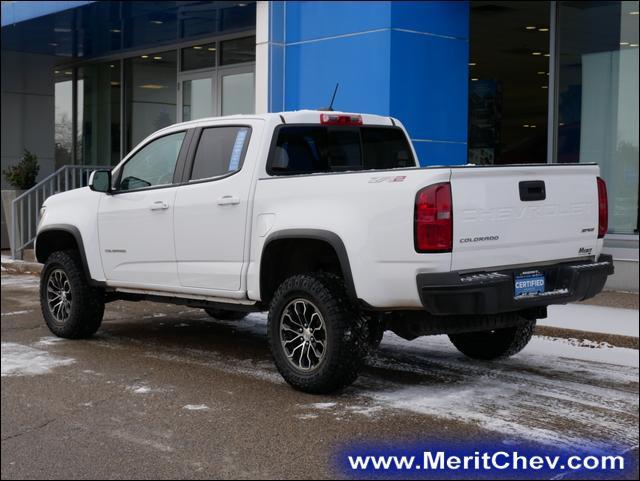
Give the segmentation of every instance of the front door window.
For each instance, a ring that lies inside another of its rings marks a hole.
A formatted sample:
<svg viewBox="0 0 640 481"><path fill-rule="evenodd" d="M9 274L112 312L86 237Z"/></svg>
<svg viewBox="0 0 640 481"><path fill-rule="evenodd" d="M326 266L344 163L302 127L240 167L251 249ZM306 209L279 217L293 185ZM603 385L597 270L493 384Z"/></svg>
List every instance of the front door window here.
<svg viewBox="0 0 640 481"><path fill-rule="evenodd" d="M157 139L146 145L136 153L123 165L118 190L123 191L172 184L176 165L184 137L186 132L178 132Z"/></svg>

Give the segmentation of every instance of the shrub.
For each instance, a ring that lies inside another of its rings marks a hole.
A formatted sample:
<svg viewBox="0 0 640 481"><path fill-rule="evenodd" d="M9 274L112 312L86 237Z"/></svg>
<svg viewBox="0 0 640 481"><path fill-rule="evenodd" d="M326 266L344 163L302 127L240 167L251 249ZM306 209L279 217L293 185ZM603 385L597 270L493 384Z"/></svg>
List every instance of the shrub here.
<svg viewBox="0 0 640 481"><path fill-rule="evenodd" d="M5 170L3 170L3 174L8 183L17 189L24 190L31 188L36 184L36 179L40 168L37 160L37 156L25 148L22 159L15 165L9 167Z"/></svg>

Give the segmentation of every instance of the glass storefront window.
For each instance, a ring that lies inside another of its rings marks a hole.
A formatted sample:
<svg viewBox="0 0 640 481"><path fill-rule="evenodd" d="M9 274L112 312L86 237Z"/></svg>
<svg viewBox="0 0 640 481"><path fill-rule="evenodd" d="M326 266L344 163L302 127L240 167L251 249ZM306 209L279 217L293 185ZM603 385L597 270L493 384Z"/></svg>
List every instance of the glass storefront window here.
<svg viewBox="0 0 640 481"><path fill-rule="evenodd" d="M253 62L255 61L255 49L256 45L255 36L229 40L221 42L221 57L220 61L221 65L228 65L240 63Z"/></svg>
<svg viewBox="0 0 640 481"><path fill-rule="evenodd" d="M69 69L54 70L55 86L55 135L54 139L55 149L55 168L58 169L65 165L73 164L73 72Z"/></svg>
<svg viewBox="0 0 640 481"><path fill-rule="evenodd" d="M222 98L221 115L246 114L254 113L254 74L252 70L248 72L226 73L222 73Z"/></svg>
<svg viewBox="0 0 640 481"><path fill-rule="evenodd" d="M214 68L216 65L216 54L217 48L216 43L209 43L211 44L196 45L182 49L181 66L181 70L184 71L210 68Z"/></svg>
<svg viewBox="0 0 640 481"><path fill-rule="evenodd" d="M212 83L213 81L211 77L203 77L203 78L184 80L182 83L182 121L186 121L213 116L213 88Z"/></svg>
<svg viewBox="0 0 640 481"><path fill-rule="evenodd" d="M609 232L615 234L638 234L638 157L639 153L638 130L639 123L638 104L638 1L628 2L560 2L558 9L558 31L559 53L557 143L557 162L595 162L601 165L601 174L607 183L609 198Z"/></svg>
<svg viewBox="0 0 640 481"><path fill-rule="evenodd" d="M56 87L55 104L56 109L55 124L56 167L71 164L96 165L115 165L144 138L162 128L178 122L219 115L254 113L255 83L254 67L250 64L255 60L255 45L249 46L246 41L256 42L254 36L226 40L227 61L235 65L216 67L221 42L210 42L162 52L147 53L124 59L101 63L87 64L73 68L59 68L55 70ZM178 55L181 55L181 70L178 72Z"/></svg>
<svg viewBox="0 0 640 481"><path fill-rule="evenodd" d="M77 70L77 145L76 156L79 163L86 165L115 165L120 159L120 118L121 94L120 61L83 66Z"/></svg>
<svg viewBox="0 0 640 481"><path fill-rule="evenodd" d="M147 136L160 129L176 122L177 98L177 56L175 50L139 56L125 60L125 83L126 93L125 97L126 109L126 151L128 152Z"/></svg>
<svg viewBox="0 0 640 481"><path fill-rule="evenodd" d="M256 9L255 2L220 2L200 1L198 2L181 2L179 10L180 36L184 38L221 33L228 31L241 31L255 28L256 22Z"/></svg>
<svg viewBox="0 0 640 481"><path fill-rule="evenodd" d="M476 164L498 164L543 163L547 161L548 86L549 82L550 7L549 2L475 1L470 3L469 116L468 145L469 149L469 162Z"/></svg>

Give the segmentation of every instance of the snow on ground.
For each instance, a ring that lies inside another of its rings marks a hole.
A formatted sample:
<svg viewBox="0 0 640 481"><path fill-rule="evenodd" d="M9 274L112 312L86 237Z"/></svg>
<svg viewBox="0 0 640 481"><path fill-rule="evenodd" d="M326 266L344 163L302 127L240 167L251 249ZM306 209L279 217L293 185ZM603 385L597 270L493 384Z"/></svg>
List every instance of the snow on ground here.
<svg viewBox="0 0 640 481"><path fill-rule="evenodd" d="M199 404L195 405L193 404L189 404L184 406L183 405L183 409L191 411L202 411L209 410L209 407L205 404Z"/></svg>
<svg viewBox="0 0 640 481"><path fill-rule="evenodd" d="M536 336L522 352L509 359L491 362L468 360L453 347L446 336L425 337L409 342L387 332L384 337L381 348L371 355L361 376L356 383L343 394L300 405L297 418L302 420L328 416L338 420L348 416L393 416L400 410L414 414L473 424L500 434L506 442L525 439L562 447L592 447L603 441L616 442L625 447L638 446L638 397L639 355L637 350L613 347L604 343L583 343L573 340ZM271 360L258 358L234 359L215 351L181 346L154 345L152 341L138 337L125 337L104 332L94 342L96 347L128 349L132 344L145 348L145 355L172 363L193 364L275 383L283 383ZM46 373L52 368L75 361L51 355L34 347L58 349L45 340L31 347L2 342L2 376ZM184 330L199 323L226 325L240 333L266 339L266 314L253 312L243 321L212 321L208 316L188 317ZM615 324L622 309L602 309L584 305L588 311L585 315L592 323ZM158 391L142 383L127 387L128 392L143 394ZM3 276L3 284L6 278L37 279L30 276Z"/></svg>
<svg viewBox="0 0 640 481"><path fill-rule="evenodd" d="M458 353L446 336L428 336L409 342L387 331L379 350L370 357L367 367L355 385L335 402L322 402L303 405L299 419L312 419L313 413L328 412L338 419L349 415L384 416L400 410L473 424L504 435L506 441L525 439L561 447L593 447L603 440L614 441L628 447L637 445L639 353L635 350L594 343L581 344L573 340L536 336L522 352L510 359L488 362L471 360ZM266 315L252 313L241 323L227 322L236 330L266 336Z"/></svg>
<svg viewBox="0 0 640 481"><path fill-rule="evenodd" d="M22 262L22 261L14 259L10 256L8 256L2 255L0 259L2 264L12 264L18 262Z"/></svg>
<svg viewBox="0 0 640 481"><path fill-rule="evenodd" d="M336 406L336 402L321 402L319 403L313 403L309 405L309 407L317 409L322 410L330 409Z"/></svg>
<svg viewBox="0 0 640 481"><path fill-rule="evenodd" d="M538 324L545 326L619 335L639 337L639 311L634 309L626 309L579 304L569 304L548 306L548 318L540 320Z"/></svg>
<svg viewBox="0 0 640 481"><path fill-rule="evenodd" d="M34 345L39 346L50 346L56 344L63 343L67 341L68 340L63 338L52 336L45 336L47 337L43 337Z"/></svg>
<svg viewBox="0 0 640 481"><path fill-rule="evenodd" d="M127 386L127 390L136 394L148 394L152 392L152 390L149 386L136 384L136 385Z"/></svg>
<svg viewBox="0 0 640 481"><path fill-rule="evenodd" d="M428 337L409 343L387 332L380 352L369 362L374 366L412 375L417 382L409 385L393 382L382 383L370 376L364 376L361 382L367 395L382 406L473 423L504 435L567 447L579 442L582 446L595 445L602 439L615 440L627 446L637 445L638 385L638 351L614 347L596 348L579 347L563 340L535 337L524 351L510 359L490 362L472 361L457 353L445 336Z"/></svg>
<svg viewBox="0 0 640 481"><path fill-rule="evenodd" d="M1 285L4 287L10 287L25 288L30 289L39 287L39 277L32 275L16 275L3 273L1 276Z"/></svg>
<svg viewBox="0 0 640 481"><path fill-rule="evenodd" d="M1 315L2 317L7 316L21 315L24 314L31 312L30 310L21 310L17 311L7 312L2 312Z"/></svg>
<svg viewBox="0 0 640 481"><path fill-rule="evenodd" d="M1 342L1 377L13 376L40 375L49 373L52 369L75 363L74 359L60 357L52 355L45 351L14 343L8 342Z"/></svg>

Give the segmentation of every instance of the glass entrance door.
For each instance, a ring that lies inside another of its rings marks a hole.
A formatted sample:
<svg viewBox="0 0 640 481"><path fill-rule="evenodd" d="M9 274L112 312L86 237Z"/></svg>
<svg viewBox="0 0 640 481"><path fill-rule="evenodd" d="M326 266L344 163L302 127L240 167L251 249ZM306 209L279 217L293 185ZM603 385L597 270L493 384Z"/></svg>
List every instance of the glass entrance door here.
<svg viewBox="0 0 640 481"><path fill-rule="evenodd" d="M196 74L181 75L178 95L179 109L179 121L187 121L201 118L214 116L216 111L216 93L215 71L209 71Z"/></svg>
<svg viewBox="0 0 640 481"><path fill-rule="evenodd" d="M231 67L218 69L218 84L221 88L219 102L221 115L246 114L253 114L255 111L254 98L255 100L255 75L253 66L245 66L241 67Z"/></svg>

